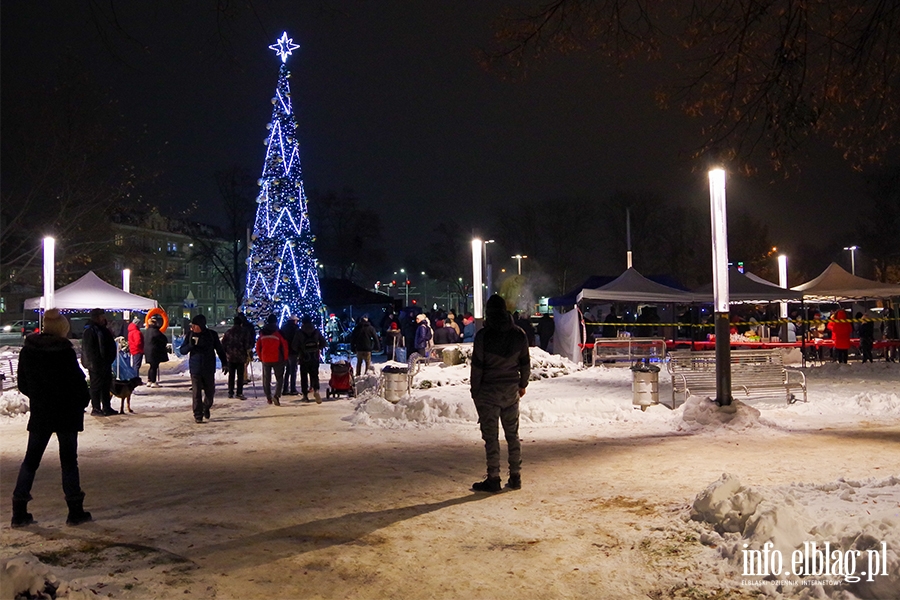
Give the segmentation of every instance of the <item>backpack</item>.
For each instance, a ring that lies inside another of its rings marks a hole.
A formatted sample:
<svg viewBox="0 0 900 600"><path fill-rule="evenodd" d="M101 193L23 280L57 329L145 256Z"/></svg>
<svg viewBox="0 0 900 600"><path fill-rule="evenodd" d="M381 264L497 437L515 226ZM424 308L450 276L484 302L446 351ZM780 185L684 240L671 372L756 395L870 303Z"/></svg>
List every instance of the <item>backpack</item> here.
<svg viewBox="0 0 900 600"><path fill-rule="evenodd" d="M318 360L319 354L319 346L317 332L309 335L302 331L300 331L296 334L300 337L301 344L299 346L301 358L304 362L310 362L314 360Z"/></svg>

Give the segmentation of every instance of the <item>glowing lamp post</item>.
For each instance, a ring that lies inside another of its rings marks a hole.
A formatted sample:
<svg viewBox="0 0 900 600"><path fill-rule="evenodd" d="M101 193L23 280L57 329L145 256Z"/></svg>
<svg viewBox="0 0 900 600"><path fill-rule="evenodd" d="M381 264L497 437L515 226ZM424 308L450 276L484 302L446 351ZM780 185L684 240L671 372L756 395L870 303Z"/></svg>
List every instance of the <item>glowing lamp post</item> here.
<svg viewBox="0 0 900 600"><path fill-rule="evenodd" d="M55 288L55 238L48 236L43 239L43 258L44 262L43 267L43 281L44 287L42 307L44 311L55 307L55 302L54 292Z"/></svg>
<svg viewBox="0 0 900 600"><path fill-rule="evenodd" d="M725 183L725 170L712 168L709 172L711 217L713 285L715 320L716 391L716 403L720 406L731 405L730 333L727 229Z"/></svg>
<svg viewBox="0 0 900 600"><path fill-rule="evenodd" d="M484 301L483 296L482 257L483 243L481 239L476 238L471 241L472 249L473 283L473 314L476 321L476 330L480 328L483 318Z"/></svg>
<svg viewBox="0 0 900 600"><path fill-rule="evenodd" d="M851 246L842 248L845 250L849 250L851 254L851 274L855 275L855 251L860 248L855 245Z"/></svg>
<svg viewBox="0 0 900 600"><path fill-rule="evenodd" d="M130 289L131 269L123 269L122 274L122 287L123 291L130 293ZM123 320L127 323L130 319L130 311L125 310L127 311L123 311Z"/></svg>
<svg viewBox="0 0 900 600"><path fill-rule="evenodd" d="M522 271L522 260L528 258L527 255L522 255L518 254L510 257L517 260L518 274L521 275Z"/></svg>

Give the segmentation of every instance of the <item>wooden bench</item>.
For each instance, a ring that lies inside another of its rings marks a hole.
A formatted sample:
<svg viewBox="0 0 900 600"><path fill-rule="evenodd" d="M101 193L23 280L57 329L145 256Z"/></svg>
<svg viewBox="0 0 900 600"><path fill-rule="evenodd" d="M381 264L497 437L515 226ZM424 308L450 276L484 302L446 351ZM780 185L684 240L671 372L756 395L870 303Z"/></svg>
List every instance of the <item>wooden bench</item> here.
<svg viewBox="0 0 900 600"><path fill-rule="evenodd" d="M0 357L0 391L17 387L17 373L18 355L8 355Z"/></svg>
<svg viewBox="0 0 900 600"><path fill-rule="evenodd" d="M662 338L641 338L624 337L620 338L594 338L592 353L592 366L605 362L614 362L621 361L629 365L645 359L662 361L666 354L666 341Z"/></svg>
<svg viewBox="0 0 900 600"><path fill-rule="evenodd" d="M789 403L795 402L796 398L791 390L798 389L803 391L803 402L808 401L805 375L802 371L784 368L783 355L781 349L771 349L739 350L731 349L731 373L732 395L741 391L745 397L769 396L782 397ZM716 364L715 351L701 351L679 350L668 353L667 371L672 375L672 396L674 409L678 393L683 395L685 401L689 396L710 393L714 394L716 390Z"/></svg>

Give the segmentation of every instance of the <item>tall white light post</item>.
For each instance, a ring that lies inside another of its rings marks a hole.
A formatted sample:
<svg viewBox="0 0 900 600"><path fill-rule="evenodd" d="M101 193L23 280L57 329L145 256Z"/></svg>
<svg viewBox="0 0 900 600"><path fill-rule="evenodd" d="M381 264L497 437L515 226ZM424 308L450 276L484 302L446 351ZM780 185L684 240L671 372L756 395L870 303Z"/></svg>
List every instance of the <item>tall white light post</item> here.
<svg viewBox="0 0 900 600"><path fill-rule="evenodd" d="M527 255L522 255L518 254L510 257L517 260L517 264L518 274L521 275L522 273L522 260L528 258Z"/></svg>
<svg viewBox="0 0 900 600"><path fill-rule="evenodd" d="M473 313L476 325L476 330L480 329L483 319L483 311L484 305L483 292L482 259L483 243L481 239L475 238L471 241L472 251L473 283Z"/></svg>
<svg viewBox="0 0 900 600"><path fill-rule="evenodd" d="M122 272L122 287L123 291L130 293L130 288L131 270L126 268ZM130 311L125 310L127 311L123 311L123 319L127 325L130 320Z"/></svg>
<svg viewBox="0 0 900 600"><path fill-rule="evenodd" d="M779 286L784 289L788 289L787 256L782 254L777 257L778 262L779 280ZM784 301L780 303L780 317L782 320L786 320L788 316L788 303ZM788 325L786 321L781 324L780 339L785 342L787 341L787 337Z"/></svg>
<svg viewBox="0 0 900 600"><path fill-rule="evenodd" d="M485 274L487 295L491 296L493 289L492 264L489 258L487 245L496 242L492 239L484 241L484 252Z"/></svg>
<svg viewBox="0 0 900 600"><path fill-rule="evenodd" d="M55 307L55 238L48 236L43 239L43 288L44 286L42 309L45 311ZM43 311L40 318L43 319ZM41 323L41 329L44 324Z"/></svg>
<svg viewBox="0 0 900 600"><path fill-rule="evenodd" d="M716 403L720 406L731 405L730 332L727 228L725 185L725 170L716 168L709 171L711 218L713 283L715 322L716 388Z"/></svg>
<svg viewBox="0 0 900 600"><path fill-rule="evenodd" d="M845 250L849 250L851 254L851 273L855 276L855 251L859 249L859 247L855 245L851 246L842 248Z"/></svg>
<svg viewBox="0 0 900 600"><path fill-rule="evenodd" d="M632 263L633 254L632 256L631 239L630 214L630 208L626 207L626 263L628 269L632 268L633 262Z"/></svg>

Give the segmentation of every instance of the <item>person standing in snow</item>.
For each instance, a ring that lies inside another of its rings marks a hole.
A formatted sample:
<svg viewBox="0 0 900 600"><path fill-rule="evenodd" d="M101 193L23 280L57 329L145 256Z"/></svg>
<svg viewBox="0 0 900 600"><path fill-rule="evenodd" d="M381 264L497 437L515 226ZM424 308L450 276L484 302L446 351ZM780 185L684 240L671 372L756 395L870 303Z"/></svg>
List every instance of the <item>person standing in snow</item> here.
<svg viewBox="0 0 900 600"><path fill-rule="evenodd" d="M108 326L105 310L101 308L95 308L90 311L90 319L85 327L82 342L81 362L88 371L89 375L91 401L92 407L91 416L113 416L119 414L111 406L112 365L117 355L117 345Z"/></svg>
<svg viewBox="0 0 900 600"><path fill-rule="evenodd" d="M414 346L414 351L427 360L429 356L429 349L433 335L428 318L425 314L417 314L416 319L417 326L415 331Z"/></svg>
<svg viewBox="0 0 900 600"><path fill-rule="evenodd" d="M283 383L284 367L288 357L289 349L286 341L280 332L277 323L277 318L274 314L268 316L266 324L260 331L260 335L256 342L256 353L262 365L262 379L263 389L268 403L279 406ZM272 378L273 370L276 379L274 393L272 389Z"/></svg>
<svg viewBox="0 0 900 600"><path fill-rule="evenodd" d="M858 332L860 342L859 343L860 351L862 359L862 363L873 362L874 328L874 321L864 316L862 312L857 312L856 319L861 321Z"/></svg>
<svg viewBox="0 0 900 600"><path fill-rule="evenodd" d="M134 368L136 375L139 375L140 368L143 362L144 354L144 337L140 329L141 322L141 318L136 316L128 326L128 343L132 361L132 367Z"/></svg>
<svg viewBox="0 0 900 600"><path fill-rule="evenodd" d="M834 345L836 361L847 364L850 345L850 340L852 329L852 325L848 320L847 312L840 308L832 317L827 327L831 332Z"/></svg>
<svg viewBox="0 0 900 600"><path fill-rule="evenodd" d="M514 325L503 298L495 294L489 298L486 304L484 327L475 334L471 364L471 393L479 418L479 423L485 446L487 469L487 475L485 479L472 485L472 490L495 493L501 491L500 468L500 447L498 422L502 424L508 447L509 478L506 487L513 489L521 489L521 444L518 436L519 416L519 400L525 394L530 374L530 356L526 333Z"/></svg>
<svg viewBox="0 0 900 600"><path fill-rule="evenodd" d="M466 313L463 319L463 337L462 341L465 343L473 343L476 331L475 319L472 314Z"/></svg>
<svg viewBox="0 0 900 600"><path fill-rule="evenodd" d="M62 485L69 511L66 524L77 525L92 520L91 514L83 510L84 493L81 488L77 457L78 433L83 430L84 411L92 399L83 372L79 366L73 346L68 339L69 323L55 308L45 311L42 332L26 336L18 361L17 378L19 391L29 398L28 442L25 457L19 471L13 497L12 527L22 527L34 523L33 515L27 512L27 504L32 498L30 492L44 452L53 433L57 436L62 477Z"/></svg>
<svg viewBox="0 0 900 600"><path fill-rule="evenodd" d="M283 386L282 395L298 395L296 387L296 383L298 364L298 356L293 349L293 341L299 329L298 324L300 318L296 315L291 315L289 319L286 319L281 328L280 332L287 342L289 351L287 360L285 363L285 371L283 379Z"/></svg>
<svg viewBox="0 0 900 600"><path fill-rule="evenodd" d="M156 388L160 387L158 380L158 370L161 363L168 361L168 340L165 334L161 332L162 320L160 316L154 315L144 333L144 346L146 359L149 366L148 375L148 388Z"/></svg>
<svg viewBox="0 0 900 600"><path fill-rule="evenodd" d="M244 400L243 390L246 359L253 346L244 328L242 315L237 314L234 319L232 328L225 332L222 343L226 355L228 375L228 397L232 399L235 395L239 399ZM237 383L235 389L235 379Z"/></svg>
<svg viewBox="0 0 900 600"><path fill-rule="evenodd" d="M210 419L210 409L214 402L215 386L216 356L220 359L223 365L227 365L227 358L217 332L207 328L207 321L205 315L199 314L192 319L190 329L180 348L180 352L184 355L189 355L189 365L192 387L192 409L196 423L203 423L203 418Z"/></svg>
<svg viewBox="0 0 900 600"><path fill-rule="evenodd" d="M312 316L304 315L301 326L293 341L292 350L297 353L300 371L302 397L304 401L309 401L308 393L312 390L316 403L321 403L319 376L319 368L321 351L328 347L325 338L312 322Z"/></svg>
<svg viewBox="0 0 900 600"><path fill-rule="evenodd" d="M372 352L380 350L380 343L374 326L370 323L367 315L363 315L354 329L351 335L351 351L355 352L357 357L356 376L359 377L363 362L365 362L365 372L375 369L372 366Z"/></svg>

